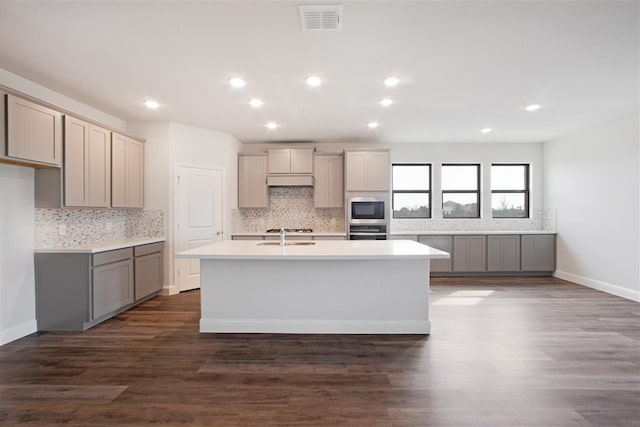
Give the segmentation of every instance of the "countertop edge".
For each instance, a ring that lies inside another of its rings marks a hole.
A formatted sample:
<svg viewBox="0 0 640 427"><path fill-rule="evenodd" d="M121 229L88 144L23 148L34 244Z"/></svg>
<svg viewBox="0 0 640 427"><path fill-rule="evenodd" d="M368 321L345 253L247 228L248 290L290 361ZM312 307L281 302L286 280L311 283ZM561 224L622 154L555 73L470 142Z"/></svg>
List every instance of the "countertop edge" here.
<svg viewBox="0 0 640 427"><path fill-rule="evenodd" d="M163 236L162 238L135 238L113 241L99 242L85 245L64 247L46 248L36 248L33 253L82 253L91 254L126 248L131 247L167 241Z"/></svg>
<svg viewBox="0 0 640 427"><path fill-rule="evenodd" d="M500 230L488 231L483 231L393 231L388 235L393 236L410 236L433 235L552 235L550 234L556 235L558 231L536 230L530 230L526 231L522 230Z"/></svg>

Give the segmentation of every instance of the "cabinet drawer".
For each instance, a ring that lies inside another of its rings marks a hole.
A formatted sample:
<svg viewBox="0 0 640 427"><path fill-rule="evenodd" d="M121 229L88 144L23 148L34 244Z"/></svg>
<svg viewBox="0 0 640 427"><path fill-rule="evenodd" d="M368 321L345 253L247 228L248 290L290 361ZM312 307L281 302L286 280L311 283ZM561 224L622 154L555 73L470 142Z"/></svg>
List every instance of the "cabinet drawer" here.
<svg viewBox="0 0 640 427"><path fill-rule="evenodd" d="M124 248L122 249L116 250L99 253L93 255L93 260L92 264L94 267L100 265L128 259L133 257L133 248Z"/></svg>
<svg viewBox="0 0 640 427"><path fill-rule="evenodd" d="M134 256L137 257L145 255L162 251L164 247L164 242L158 242L156 243L142 245L134 247Z"/></svg>

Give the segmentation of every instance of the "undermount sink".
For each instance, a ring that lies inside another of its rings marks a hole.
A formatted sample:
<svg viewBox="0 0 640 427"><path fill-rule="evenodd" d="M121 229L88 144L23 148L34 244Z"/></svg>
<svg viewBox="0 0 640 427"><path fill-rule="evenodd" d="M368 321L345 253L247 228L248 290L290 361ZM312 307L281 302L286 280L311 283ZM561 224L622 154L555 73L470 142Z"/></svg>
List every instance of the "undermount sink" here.
<svg viewBox="0 0 640 427"><path fill-rule="evenodd" d="M285 242L284 245L287 246L291 246L304 245L302 246L309 245L315 245L315 242ZM264 245L271 246L280 246L280 243L275 241L265 241L261 242L258 242L257 245L260 246L266 246Z"/></svg>

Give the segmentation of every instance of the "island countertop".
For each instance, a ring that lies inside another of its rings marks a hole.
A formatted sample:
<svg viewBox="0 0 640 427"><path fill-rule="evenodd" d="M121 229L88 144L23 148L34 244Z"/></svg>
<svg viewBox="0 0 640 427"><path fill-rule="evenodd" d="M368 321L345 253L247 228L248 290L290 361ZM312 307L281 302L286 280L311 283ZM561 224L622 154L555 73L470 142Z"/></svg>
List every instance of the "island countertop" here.
<svg viewBox="0 0 640 427"><path fill-rule="evenodd" d="M401 240L357 240L315 241L308 245L292 245L288 246L270 245L260 245L265 242L229 240L225 240L209 245L182 252L176 255L181 258L218 259L258 260L357 260L408 259L445 259L450 257L448 253L413 241ZM298 241L290 243L303 243Z"/></svg>

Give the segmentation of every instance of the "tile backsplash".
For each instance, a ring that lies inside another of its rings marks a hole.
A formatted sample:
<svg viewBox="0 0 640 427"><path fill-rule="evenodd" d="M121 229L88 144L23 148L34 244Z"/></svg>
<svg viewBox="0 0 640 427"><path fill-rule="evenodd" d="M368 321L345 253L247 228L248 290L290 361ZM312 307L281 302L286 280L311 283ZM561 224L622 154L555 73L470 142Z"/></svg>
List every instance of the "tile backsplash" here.
<svg viewBox="0 0 640 427"><path fill-rule="evenodd" d="M343 208L314 208L314 195L312 187L269 187L269 208L236 209L232 211L232 232L262 232L272 228L311 228L317 232L345 232L345 212Z"/></svg>
<svg viewBox="0 0 640 427"><path fill-rule="evenodd" d="M35 248L41 248L62 247L80 245L104 241L116 240L133 237L148 237L152 238L164 236L164 212L160 210L95 209L35 209Z"/></svg>

